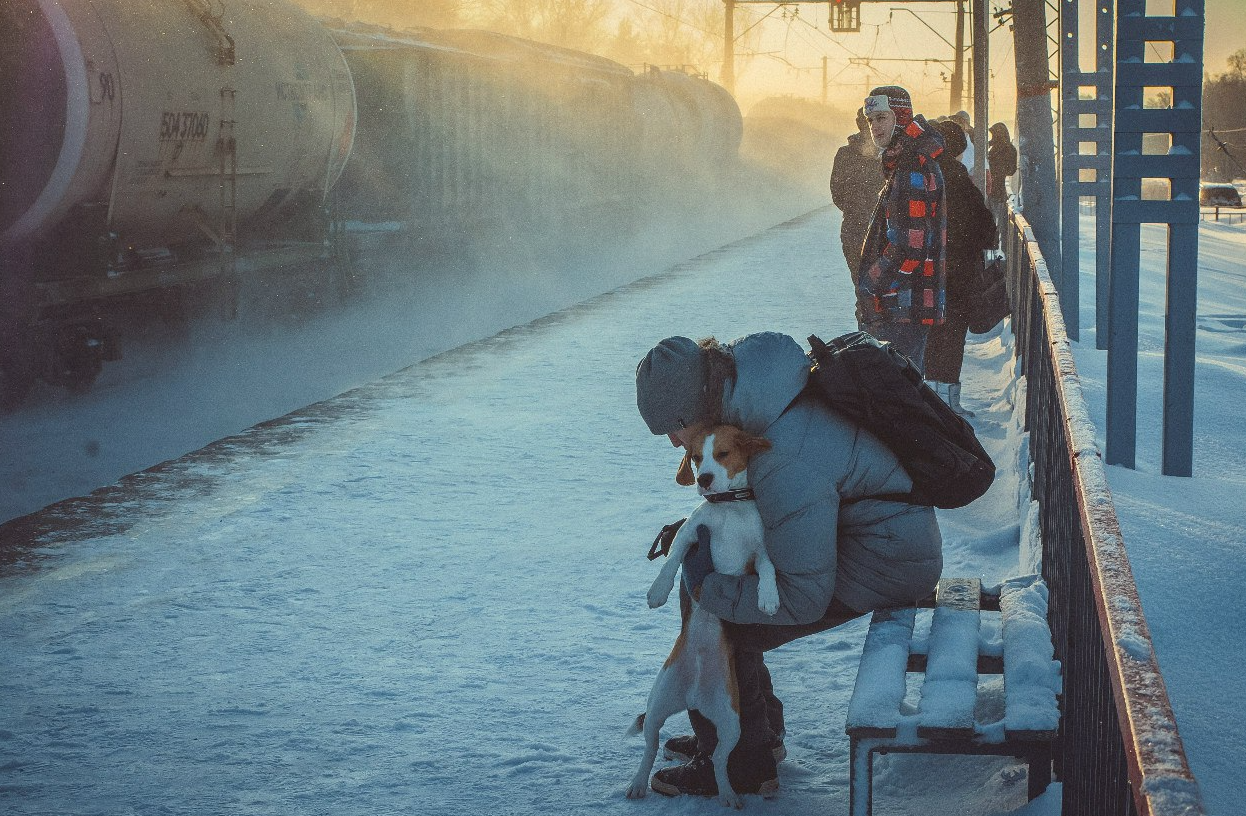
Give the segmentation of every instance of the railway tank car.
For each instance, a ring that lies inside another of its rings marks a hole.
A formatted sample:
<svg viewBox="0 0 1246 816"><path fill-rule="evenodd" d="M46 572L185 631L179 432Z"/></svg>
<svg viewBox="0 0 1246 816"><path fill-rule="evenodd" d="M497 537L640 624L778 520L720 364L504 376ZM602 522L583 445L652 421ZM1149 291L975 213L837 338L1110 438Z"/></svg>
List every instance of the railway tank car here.
<svg viewBox="0 0 1246 816"><path fill-rule="evenodd" d="M638 72L605 58L484 31L416 29L404 32L311 17L285 0L7 0L0 4L0 110L22 114L0 117L0 407L16 404L36 380L79 389L89 386L107 360L116 359L132 325L182 311L185 299L236 301L238 287L254 286L260 298L282 299L266 281L292 281L312 271L333 286L367 284L369 274L421 275L421 264L480 254L526 256L510 270L565 266L605 250L604 235L637 239L643 220L695 210L712 219L710 201L737 160L743 118L727 92L702 78L653 67Z"/></svg>
<svg viewBox="0 0 1246 816"><path fill-rule="evenodd" d="M116 348L106 314L127 296L235 273L238 247L254 237L282 234L272 224L290 225L315 213L348 160L355 118L353 84L339 49L320 24L295 6L266 2L231 2L215 13L205 0L132 3L125 0L10 0L0 6L0 52L5 62L0 99L0 243L4 256L1 399L11 401L35 375L69 386L88 384Z"/></svg>

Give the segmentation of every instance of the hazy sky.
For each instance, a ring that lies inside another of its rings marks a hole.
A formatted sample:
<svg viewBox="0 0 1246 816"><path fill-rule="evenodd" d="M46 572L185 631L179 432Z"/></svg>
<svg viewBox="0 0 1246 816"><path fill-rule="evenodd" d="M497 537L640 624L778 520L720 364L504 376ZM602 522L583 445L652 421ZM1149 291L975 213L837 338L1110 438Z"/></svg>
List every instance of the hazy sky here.
<svg viewBox="0 0 1246 816"><path fill-rule="evenodd" d="M829 30L827 4L802 4L781 9L765 5L737 6L736 32L743 31L768 12L774 12L758 26L763 33L757 49L762 55L737 65L737 95L745 109L761 97L780 92L819 99L822 91L822 56L828 57L828 101L855 109L869 86L897 82L911 89L918 107L937 115L947 112L955 26L955 3L945 2L870 1L862 5L862 30L858 33L833 33ZM1205 69L1215 74L1225 70L1227 56L1246 46L1246 2L1242 0L1206 0ZM1005 25L991 34L990 59L994 95L991 118L1011 120L1014 105L1012 90L1015 84L1012 34ZM949 60L946 64L900 61L896 58ZM720 63L710 68L714 79L719 79ZM993 11L1003 4L997 0L987 0ZM619 0L629 6L634 0Z"/></svg>

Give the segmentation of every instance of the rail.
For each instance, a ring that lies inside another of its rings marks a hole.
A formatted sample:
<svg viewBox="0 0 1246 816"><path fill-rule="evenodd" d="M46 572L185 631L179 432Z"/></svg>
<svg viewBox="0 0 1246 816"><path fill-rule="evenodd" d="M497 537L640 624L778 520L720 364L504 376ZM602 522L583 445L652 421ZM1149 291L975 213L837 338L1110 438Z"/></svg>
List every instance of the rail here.
<svg viewBox="0 0 1246 816"><path fill-rule="evenodd" d="M1062 720L1056 748L1055 773L1063 784L1062 816L1198 816L1205 813L1196 780L1191 774L1142 610L1104 470L1059 307L1058 296L1030 226L1021 215L1010 211L1004 232L1016 349L1026 380L1026 420L1034 469L1032 495L1040 504L1043 576L1050 587L1049 614L1056 654L1064 669Z"/></svg>

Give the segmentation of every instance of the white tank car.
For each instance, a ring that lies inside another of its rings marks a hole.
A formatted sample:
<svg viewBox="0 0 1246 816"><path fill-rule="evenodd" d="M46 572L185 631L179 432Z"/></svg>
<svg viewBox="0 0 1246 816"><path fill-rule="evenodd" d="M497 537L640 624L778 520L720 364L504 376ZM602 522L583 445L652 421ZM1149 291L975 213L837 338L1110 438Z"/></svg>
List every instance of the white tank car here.
<svg viewBox="0 0 1246 816"><path fill-rule="evenodd" d="M248 224L280 217L284 210L323 199L347 161L354 132L355 102L351 76L340 51L319 23L285 0L143 0L9 0L0 6L0 37L8 65L21 68L0 82L0 191L0 243L46 235L77 205L107 207L104 225L127 246L161 246L219 231L234 219Z"/></svg>

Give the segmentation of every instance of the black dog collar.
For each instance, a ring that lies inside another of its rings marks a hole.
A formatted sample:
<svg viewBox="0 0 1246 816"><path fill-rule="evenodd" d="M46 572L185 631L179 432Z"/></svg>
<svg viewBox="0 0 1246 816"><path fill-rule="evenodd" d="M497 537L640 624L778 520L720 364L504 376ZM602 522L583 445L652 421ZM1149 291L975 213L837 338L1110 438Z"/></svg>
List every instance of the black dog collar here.
<svg viewBox="0 0 1246 816"><path fill-rule="evenodd" d="M703 500L713 503L732 502L737 501L754 500L755 496L754 491L750 488L743 488L724 492L707 494L703 496Z"/></svg>

